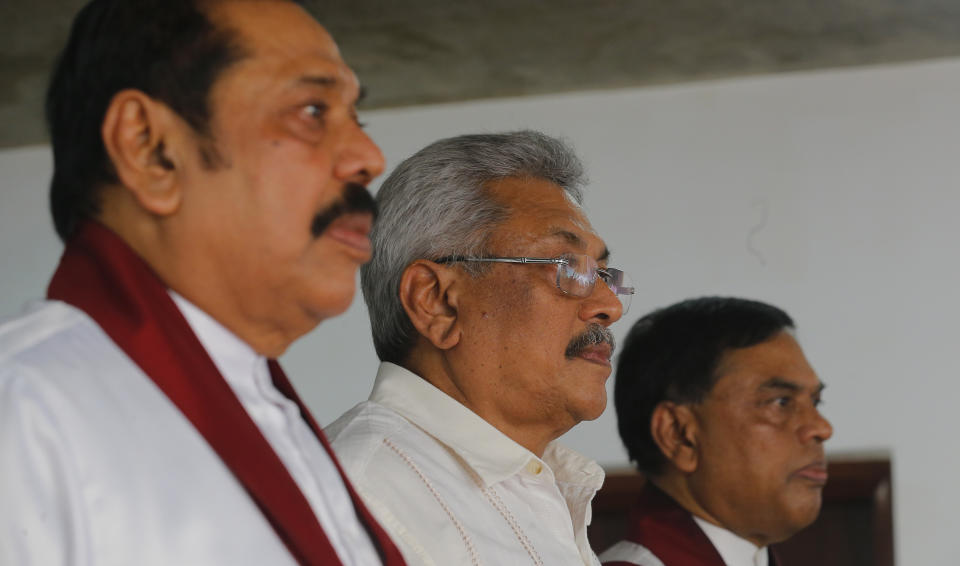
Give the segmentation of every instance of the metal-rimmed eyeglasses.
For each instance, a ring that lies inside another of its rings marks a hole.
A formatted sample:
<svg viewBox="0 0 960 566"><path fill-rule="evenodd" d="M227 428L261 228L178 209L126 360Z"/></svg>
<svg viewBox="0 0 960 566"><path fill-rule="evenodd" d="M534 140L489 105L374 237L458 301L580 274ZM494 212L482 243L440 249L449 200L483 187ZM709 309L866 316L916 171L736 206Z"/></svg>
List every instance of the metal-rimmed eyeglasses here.
<svg viewBox="0 0 960 566"><path fill-rule="evenodd" d="M631 279L624 271L614 268L601 268L595 259L589 255L568 253L554 258L520 257L481 257L449 256L434 260L438 263L477 262L523 264L553 264L557 266L556 287L566 294L576 297L586 297L591 294L598 278L605 283L621 302L623 315L628 311L635 289Z"/></svg>

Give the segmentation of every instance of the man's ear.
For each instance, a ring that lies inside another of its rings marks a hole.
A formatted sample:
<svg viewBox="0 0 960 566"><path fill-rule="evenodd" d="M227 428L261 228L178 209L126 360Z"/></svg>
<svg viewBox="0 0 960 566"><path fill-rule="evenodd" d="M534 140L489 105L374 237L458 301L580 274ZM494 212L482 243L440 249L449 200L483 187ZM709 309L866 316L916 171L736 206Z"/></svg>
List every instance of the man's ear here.
<svg viewBox="0 0 960 566"><path fill-rule="evenodd" d="M178 210L182 196L178 179L178 167L183 164L171 139L177 139L173 132L179 121L174 112L166 106L139 90L127 89L117 93L109 104L101 128L101 133L104 144L121 184L130 191L141 207L156 215L168 215Z"/></svg>
<svg viewBox="0 0 960 566"><path fill-rule="evenodd" d="M691 473L695 471L698 465L699 447L699 432L695 415L688 405L674 403L669 401L663 401L655 407L651 419L651 432L653 439L667 460L681 473Z"/></svg>
<svg viewBox="0 0 960 566"><path fill-rule="evenodd" d="M428 260L417 260L405 269L400 282L399 298L410 320L419 333L437 348L443 350L450 349L459 343L461 335L457 315L457 294L454 286L456 275L453 270Z"/></svg>

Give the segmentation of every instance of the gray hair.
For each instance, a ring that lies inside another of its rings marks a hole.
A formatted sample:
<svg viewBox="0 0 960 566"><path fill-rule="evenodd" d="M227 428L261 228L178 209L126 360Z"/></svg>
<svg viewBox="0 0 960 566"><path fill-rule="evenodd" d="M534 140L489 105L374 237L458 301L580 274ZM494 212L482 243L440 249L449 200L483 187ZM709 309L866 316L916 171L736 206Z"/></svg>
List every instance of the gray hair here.
<svg viewBox="0 0 960 566"><path fill-rule="evenodd" d="M465 135L441 140L426 147L401 163L383 183L377 194L379 214L371 235L374 251L372 260L361 268L361 287L369 312L376 351L382 361L402 363L414 345L418 334L400 302L399 287L404 270L416 259L438 259L448 256L481 256L493 230L509 217L509 212L504 205L495 201L485 189L490 182L505 178L533 178L546 180L562 188L569 199L579 205L585 180L582 164L567 143L538 132L524 130L510 133Z"/></svg>

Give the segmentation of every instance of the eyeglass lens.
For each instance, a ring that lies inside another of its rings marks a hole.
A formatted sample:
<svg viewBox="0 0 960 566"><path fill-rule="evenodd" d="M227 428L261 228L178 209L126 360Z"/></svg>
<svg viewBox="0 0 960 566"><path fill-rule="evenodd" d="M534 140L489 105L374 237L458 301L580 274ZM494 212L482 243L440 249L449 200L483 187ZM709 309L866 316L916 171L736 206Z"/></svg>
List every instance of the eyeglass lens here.
<svg viewBox="0 0 960 566"><path fill-rule="evenodd" d="M567 262L558 264L557 285L563 291L573 296L582 297L589 296L598 277L598 264L591 256L580 254L567 254L561 257ZM607 285L616 295L622 304L624 314L629 307L634 291L632 282L627 274L618 269L610 268L605 270L609 276L602 278Z"/></svg>

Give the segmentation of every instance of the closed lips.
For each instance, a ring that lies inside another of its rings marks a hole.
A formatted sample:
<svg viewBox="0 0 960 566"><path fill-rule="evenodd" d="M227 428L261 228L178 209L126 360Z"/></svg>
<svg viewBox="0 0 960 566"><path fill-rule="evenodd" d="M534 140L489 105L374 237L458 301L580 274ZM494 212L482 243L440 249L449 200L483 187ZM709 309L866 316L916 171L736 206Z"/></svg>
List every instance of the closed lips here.
<svg viewBox="0 0 960 566"><path fill-rule="evenodd" d="M326 230L325 235L357 250L369 254L372 248L369 236L373 222L373 216L368 213L349 213L335 219Z"/></svg>

